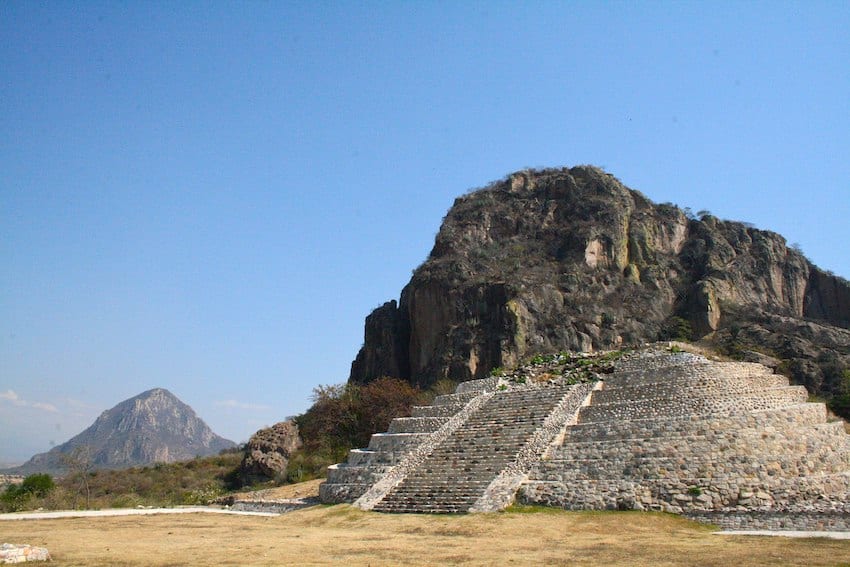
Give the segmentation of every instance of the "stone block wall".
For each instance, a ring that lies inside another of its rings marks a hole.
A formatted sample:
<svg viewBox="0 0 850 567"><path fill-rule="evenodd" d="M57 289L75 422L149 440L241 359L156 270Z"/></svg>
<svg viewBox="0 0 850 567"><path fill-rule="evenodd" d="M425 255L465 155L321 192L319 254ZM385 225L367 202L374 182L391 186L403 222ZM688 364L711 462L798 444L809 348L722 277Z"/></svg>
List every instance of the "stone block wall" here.
<svg viewBox="0 0 850 567"><path fill-rule="evenodd" d="M576 425L567 429L563 443L549 451L549 457L536 465L519 493L519 501L576 509L651 509L716 518L726 514L734 515L736 527L746 525L747 512L758 510L762 516L752 515L754 525L791 525L795 513L804 519L819 511L845 509L850 498L850 440L841 422L827 423L825 406L806 403L807 394L803 388L788 386L787 379L772 374L763 366L750 363L717 363L689 353L668 354L660 353L636 357L621 364L582 412ZM813 525L802 519L798 525Z"/></svg>

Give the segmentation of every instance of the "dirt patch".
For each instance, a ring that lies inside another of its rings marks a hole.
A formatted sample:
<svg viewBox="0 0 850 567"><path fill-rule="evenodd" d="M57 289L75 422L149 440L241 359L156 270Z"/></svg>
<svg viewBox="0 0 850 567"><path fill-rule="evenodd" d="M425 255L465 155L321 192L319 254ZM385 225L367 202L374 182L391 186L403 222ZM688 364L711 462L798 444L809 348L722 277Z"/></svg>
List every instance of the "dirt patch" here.
<svg viewBox="0 0 850 567"><path fill-rule="evenodd" d="M238 500L280 500L318 497L319 486L325 479L315 480L266 489L236 493L232 495L233 499Z"/></svg>

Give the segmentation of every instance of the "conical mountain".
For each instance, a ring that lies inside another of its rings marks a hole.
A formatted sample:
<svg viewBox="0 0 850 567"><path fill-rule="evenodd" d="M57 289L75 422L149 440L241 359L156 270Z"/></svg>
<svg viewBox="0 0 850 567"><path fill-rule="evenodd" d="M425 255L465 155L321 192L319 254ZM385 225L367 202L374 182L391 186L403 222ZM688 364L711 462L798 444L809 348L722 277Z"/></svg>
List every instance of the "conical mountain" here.
<svg viewBox="0 0 850 567"><path fill-rule="evenodd" d="M196 414L194 410L166 389L155 388L128 399L101 414L91 426L67 442L57 446L47 452L36 455L26 463L12 471L22 474L37 472L59 473L66 469L66 461L70 455L82 456L90 462L93 468L116 469L162 462L174 462L217 453L224 449L234 447L235 443L217 435Z"/></svg>

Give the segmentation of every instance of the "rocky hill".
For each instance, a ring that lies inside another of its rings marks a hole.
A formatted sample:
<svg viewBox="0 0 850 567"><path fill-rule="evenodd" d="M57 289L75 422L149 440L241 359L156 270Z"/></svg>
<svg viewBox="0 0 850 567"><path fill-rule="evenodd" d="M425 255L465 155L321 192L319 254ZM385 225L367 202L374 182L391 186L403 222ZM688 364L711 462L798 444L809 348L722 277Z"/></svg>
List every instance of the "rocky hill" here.
<svg viewBox="0 0 850 567"><path fill-rule="evenodd" d="M579 167L516 172L501 181L457 199L444 220L428 259L416 270L397 301L389 301L366 317L364 344L351 368L350 381L363 384L383 375L398 377L424 387L443 377L461 381L485 377L496 367L512 367L535 353L606 349L669 338L706 341L737 358L760 361L780 369L813 392L828 397L839 411L850 410L850 282L814 266L779 234L702 213L698 217L669 203L657 204L596 167Z"/></svg>
<svg viewBox="0 0 850 567"><path fill-rule="evenodd" d="M156 388L126 400L101 414L91 426L67 442L57 446L47 452L36 455L22 466L10 470L19 474L39 472L61 473L66 467L65 462L68 456L74 454L89 461L92 468L103 469L117 469L160 462L164 463L173 462L214 454L224 449L235 447L234 443L215 434L196 414L192 408L181 401L168 390Z"/></svg>

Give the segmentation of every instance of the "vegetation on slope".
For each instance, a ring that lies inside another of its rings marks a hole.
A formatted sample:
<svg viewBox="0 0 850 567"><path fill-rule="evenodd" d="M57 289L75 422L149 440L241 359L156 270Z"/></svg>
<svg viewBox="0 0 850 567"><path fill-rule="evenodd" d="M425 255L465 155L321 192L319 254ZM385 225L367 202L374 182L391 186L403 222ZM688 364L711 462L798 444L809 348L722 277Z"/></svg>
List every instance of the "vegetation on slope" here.
<svg viewBox="0 0 850 567"><path fill-rule="evenodd" d="M188 461L119 470L79 471L54 480L47 474L30 475L19 487L10 486L0 497L0 509L5 512L42 508L55 509L101 508L193 504L207 504L217 497L235 488L238 470L242 455L240 451L230 450L215 456L201 457Z"/></svg>
<svg viewBox="0 0 850 567"><path fill-rule="evenodd" d="M427 393L403 380L384 377L363 386L351 383L318 387L314 390L312 406L303 414L294 418L305 444L291 456L287 472L287 479L291 482L298 482L324 476L328 465L344 461L350 448L367 446L372 433L386 431L392 418L410 415L412 406L427 403L435 394L454 390L454 384L442 383Z"/></svg>

